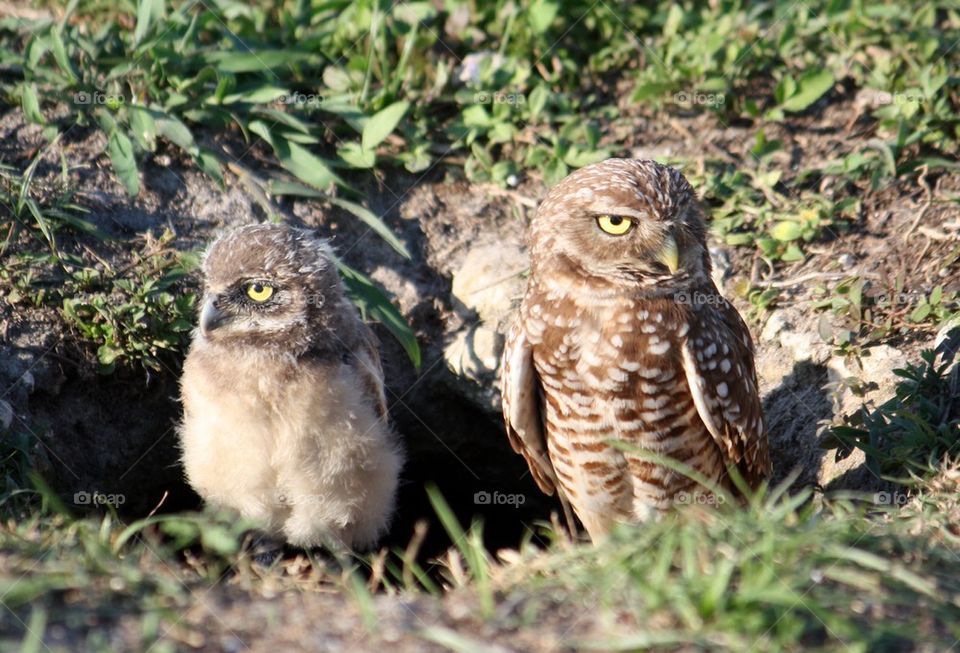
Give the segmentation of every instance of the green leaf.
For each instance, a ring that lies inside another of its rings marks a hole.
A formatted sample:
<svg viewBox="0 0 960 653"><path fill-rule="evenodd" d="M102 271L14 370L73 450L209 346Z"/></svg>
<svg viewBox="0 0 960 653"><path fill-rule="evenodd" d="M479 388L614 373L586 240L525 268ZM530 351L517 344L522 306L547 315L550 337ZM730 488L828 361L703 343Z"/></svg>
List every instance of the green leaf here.
<svg viewBox="0 0 960 653"><path fill-rule="evenodd" d="M125 134L118 130L114 130L110 135L108 142L108 150L114 169L129 195L136 196L139 192L140 187L137 166L131 141Z"/></svg>
<svg viewBox="0 0 960 653"><path fill-rule="evenodd" d="M803 260L805 257L801 249L794 244L789 244L784 252L780 257L783 262L791 262Z"/></svg>
<svg viewBox="0 0 960 653"><path fill-rule="evenodd" d="M144 150L154 152L156 145L157 127L153 116L149 110L140 106L132 105L128 107L130 129L137 143Z"/></svg>
<svg viewBox="0 0 960 653"><path fill-rule="evenodd" d="M239 549L239 544L236 537L225 528L218 525L207 525L201 529L201 544L207 550L225 557L234 555Z"/></svg>
<svg viewBox="0 0 960 653"><path fill-rule="evenodd" d="M792 221L780 221L770 231L771 236L778 241L783 242L791 241L800 237L802 233L802 229L799 223Z"/></svg>
<svg viewBox="0 0 960 653"><path fill-rule="evenodd" d="M661 97L673 88L673 84L668 82L649 82L638 85L634 91L631 99L635 102L641 102L649 99Z"/></svg>
<svg viewBox="0 0 960 653"><path fill-rule="evenodd" d="M408 101L397 101L378 112L369 119L363 127L362 140L362 149L372 151L392 133L410 106Z"/></svg>
<svg viewBox="0 0 960 653"><path fill-rule="evenodd" d="M66 46L62 37L61 28L55 28L50 30L50 43L54 58L59 66L67 75L71 83L76 84L79 80L66 51Z"/></svg>
<svg viewBox="0 0 960 653"><path fill-rule="evenodd" d="M21 101L25 118L32 123L42 125L46 123L39 106L39 102L36 89L36 84L23 84L20 86L22 97Z"/></svg>
<svg viewBox="0 0 960 653"><path fill-rule="evenodd" d="M201 148L195 160L200 168L202 170L217 182L222 189L224 185L224 180L220 163L218 159L211 151Z"/></svg>
<svg viewBox="0 0 960 653"><path fill-rule="evenodd" d="M531 28L535 34L542 34L550 27L557 15L559 7L557 3L550 0L534 0L528 11L528 20Z"/></svg>
<svg viewBox="0 0 960 653"><path fill-rule="evenodd" d="M327 198L325 194L313 188L296 183L277 179L272 179L267 182L267 190L270 195L279 196L288 195L315 198Z"/></svg>
<svg viewBox="0 0 960 653"><path fill-rule="evenodd" d="M931 313L933 307L928 303L919 304L910 315L910 320L914 322L920 322L927 318Z"/></svg>
<svg viewBox="0 0 960 653"><path fill-rule="evenodd" d="M365 276L341 262L336 262L344 280L348 294L365 318L377 321L383 324L399 342L416 368L421 366L421 355L417 339L410 326L384 293Z"/></svg>
<svg viewBox="0 0 960 653"><path fill-rule="evenodd" d="M165 11L165 4L164 0L139 0L137 15L137 21L134 36L134 47L139 46L150 31L153 24L159 21L163 18Z"/></svg>
<svg viewBox="0 0 960 653"><path fill-rule="evenodd" d="M937 306L941 303L943 296L943 286L936 286L931 292L929 299L929 303L933 306Z"/></svg>
<svg viewBox="0 0 960 653"><path fill-rule="evenodd" d="M222 51L207 53L200 59L205 63L213 66L221 72L261 72L284 66L287 66L311 60L319 61L320 57L314 53L289 50L251 50L246 52Z"/></svg>
<svg viewBox="0 0 960 653"><path fill-rule="evenodd" d="M199 152L191 131L184 123L177 118L164 112L151 110L151 114L154 118L156 130L158 134L166 138L189 153L193 156L197 156Z"/></svg>
<svg viewBox="0 0 960 653"><path fill-rule="evenodd" d="M270 84L262 84L226 94L220 99L219 104L226 105L241 102L255 104L269 104L280 98L285 99L292 96L288 89Z"/></svg>
<svg viewBox="0 0 960 653"><path fill-rule="evenodd" d="M333 183L343 184L342 180L333 172L326 162L313 154L304 147L272 132L270 128L262 121L256 120L248 123L247 128L252 132L260 136L270 144L281 163L284 167L303 181L323 190L328 190Z"/></svg>
<svg viewBox="0 0 960 653"><path fill-rule="evenodd" d="M114 364L124 353L122 349L110 346L107 343L99 347L97 351L98 360L101 365L108 366Z"/></svg>
<svg viewBox="0 0 960 653"><path fill-rule="evenodd" d="M549 99L550 92L546 85L541 84L531 91L528 98L528 109L531 119L535 119L545 108Z"/></svg>
<svg viewBox="0 0 960 653"><path fill-rule="evenodd" d="M411 256L405 245L393 234L382 220L370 211L362 206L353 202L339 198L329 196L328 201L337 206L346 210L356 216L395 249L399 253L406 258L410 260Z"/></svg>
<svg viewBox="0 0 960 653"><path fill-rule="evenodd" d="M881 155L886 173L891 177L895 177L897 173L896 164L896 158L890 145L878 139L871 139L866 146L877 150Z"/></svg>
<svg viewBox="0 0 960 653"><path fill-rule="evenodd" d="M808 71L798 80L796 93L791 95L783 102L782 107L785 111L796 112L803 111L811 105L833 87L835 79L832 72L826 69Z"/></svg>
<svg viewBox="0 0 960 653"><path fill-rule="evenodd" d="M749 233L733 233L725 235L724 239L726 244L734 246L745 245L751 244L753 242L754 238L753 234Z"/></svg>
<svg viewBox="0 0 960 653"><path fill-rule="evenodd" d="M376 157L373 150L365 150L358 142L348 142L338 149L338 154L350 167L365 169L374 167Z"/></svg>

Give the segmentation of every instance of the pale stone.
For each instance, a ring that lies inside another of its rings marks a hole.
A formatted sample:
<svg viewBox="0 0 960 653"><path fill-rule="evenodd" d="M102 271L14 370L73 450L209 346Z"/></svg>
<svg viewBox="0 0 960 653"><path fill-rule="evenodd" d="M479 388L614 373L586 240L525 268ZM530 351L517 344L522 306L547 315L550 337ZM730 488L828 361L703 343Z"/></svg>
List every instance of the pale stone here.
<svg viewBox="0 0 960 653"><path fill-rule="evenodd" d="M516 244L490 244L480 246L469 251L458 269L453 275L452 294L465 307L476 312L483 321L497 323L507 315L522 296L526 284L525 273L529 266L528 255Z"/></svg>

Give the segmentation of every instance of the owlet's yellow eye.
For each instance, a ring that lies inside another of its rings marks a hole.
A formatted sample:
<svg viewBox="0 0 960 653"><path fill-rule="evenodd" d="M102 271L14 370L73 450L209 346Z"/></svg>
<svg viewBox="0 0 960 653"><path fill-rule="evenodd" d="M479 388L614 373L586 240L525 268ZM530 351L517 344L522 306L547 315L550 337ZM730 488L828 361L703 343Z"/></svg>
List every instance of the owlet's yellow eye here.
<svg viewBox="0 0 960 653"><path fill-rule="evenodd" d="M606 233L617 236L627 233L633 227L633 222L627 218L619 216L604 215L597 218L598 226Z"/></svg>
<svg viewBox="0 0 960 653"><path fill-rule="evenodd" d="M261 303L270 299L274 292L274 287L260 283L252 283L247 286L246 291L247 296L253 301Z"/></svg>

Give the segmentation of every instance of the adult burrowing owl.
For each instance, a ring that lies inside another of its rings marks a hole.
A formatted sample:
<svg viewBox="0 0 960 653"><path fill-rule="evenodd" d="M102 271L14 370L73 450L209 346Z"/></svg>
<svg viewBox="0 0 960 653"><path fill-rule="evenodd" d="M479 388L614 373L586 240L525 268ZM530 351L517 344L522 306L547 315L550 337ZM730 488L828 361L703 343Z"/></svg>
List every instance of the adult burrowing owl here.
<svg viewBox="0 0 960 653"><path fill-rule="evenodd" d="M203 259L204 296L200 322L185 363L181 386L184 416L180 432L184 466L189 482L207 502L232 508L262 525L263 530L302 548L326 543L361 548L373 545L385 530L392 514L402 457L387 420L383 381L376 340L346 296L326 242L303 230L267 224L242 227L215 240Z"/></svg>
<svg viewBox="0 0 960 653"><path fill-rule="evenodd" d="M531 228L531 274L519 314L509 334L502 360L503 410L511 445L524 456L539 487L550 494L558 484L595 542L618 521L641 521L702 490L694 479L656 461L671 458L699 472L709 480L729 487L726 465L734 465L753 487L769 474L770 460L758 394L750 333L735 309L721 298L712 280L702 211L688 182L675 170L648 160L611 159L576 171L551 190L539 208Z"/></svg>

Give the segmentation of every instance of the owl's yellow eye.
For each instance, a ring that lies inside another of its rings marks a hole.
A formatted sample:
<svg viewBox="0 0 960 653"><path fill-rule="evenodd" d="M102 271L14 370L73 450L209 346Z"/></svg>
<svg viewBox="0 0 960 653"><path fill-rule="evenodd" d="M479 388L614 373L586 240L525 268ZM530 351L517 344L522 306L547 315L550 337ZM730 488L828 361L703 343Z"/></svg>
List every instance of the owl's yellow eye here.
<svg viewBox="0 0 960 653"><path fill-rule="evenodd" d="M271 286L256 282L248 285L246 289L247 296L252 300L260 303L265 302L271 298L274 292L274 288Z"/></svg>
<svg viewBox="0 0 960 653"><path fill-rule="evenodd" d="M619 216L603 215L597 218L598 226L605 232L609 234L618 236L626 233L632 228L633 223L630 219Z"/></svg>

